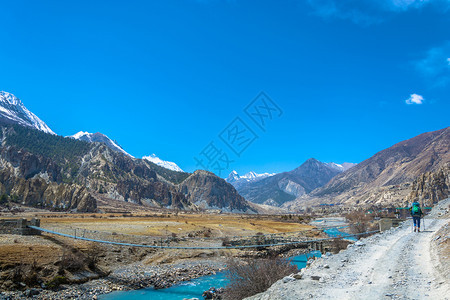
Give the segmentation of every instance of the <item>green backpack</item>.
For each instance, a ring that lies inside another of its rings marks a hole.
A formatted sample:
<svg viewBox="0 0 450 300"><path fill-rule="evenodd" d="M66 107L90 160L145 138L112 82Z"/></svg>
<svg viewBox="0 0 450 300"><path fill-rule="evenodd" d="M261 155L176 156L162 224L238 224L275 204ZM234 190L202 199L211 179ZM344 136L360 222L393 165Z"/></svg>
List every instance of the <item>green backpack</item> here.
<svg viewBox="0 0 450 300"><path fill-rule="evenodd" d="M412 211L412 215L419 215L421 214L421 210L419 205L417 204L413 204Z"/></svg>

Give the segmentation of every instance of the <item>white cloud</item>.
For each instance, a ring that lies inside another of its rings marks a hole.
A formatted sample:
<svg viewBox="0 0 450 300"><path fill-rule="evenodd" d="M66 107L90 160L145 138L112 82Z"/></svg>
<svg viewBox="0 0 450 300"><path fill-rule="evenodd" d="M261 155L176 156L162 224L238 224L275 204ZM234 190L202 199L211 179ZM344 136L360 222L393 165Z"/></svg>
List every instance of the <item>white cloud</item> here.
<svg viewBox="0 0 450 300"><path fill-rule="evenodd" d="M423 96L419 95L414 93L415 94L411 94L409 98L405 101L407 105L415 104L419 104L417 105L423 104L424 100Z"/></svg>

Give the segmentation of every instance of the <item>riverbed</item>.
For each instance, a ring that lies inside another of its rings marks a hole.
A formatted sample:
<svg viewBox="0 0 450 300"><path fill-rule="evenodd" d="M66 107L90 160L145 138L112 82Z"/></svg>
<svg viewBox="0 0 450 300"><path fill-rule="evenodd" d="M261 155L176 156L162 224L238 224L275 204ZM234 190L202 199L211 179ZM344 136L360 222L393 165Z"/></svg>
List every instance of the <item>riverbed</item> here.
<svg viewBox="0 0 450 300"><path fill-rule="evenodd" d="M195 298L202 299L202 293L212 287L219 288L224 287L228 284L228 280L225 275L225 272L219 272L214 275L204 276L163 289L146 288L144 289L128 291L119 291L99 296L99 299L107 300L112 299L130 299L137 300L141 299L164 300L181 300L187 298ZM347 225L345 218L323 218L312 222L316 226L320 227L337 226L344 226L342 227L324 228L324 232L330 237L339 237L341 236L349 240L356 240L356 238L340 230ZM299 269L304 268L309 257L320 257L321 253L318 251L314 251L309 253L292 257L290 259Z"/></svg>
<svg viewBox="0 0 450 300"><path fill-rule="evenodd" d="M197 298L202 299L202 293L212 287L218 288L227 286L228 282L224 272L220 272L214 275L200 277L196 279L178 284L168 288L156 290L152 288L120 292L113 292L109 294L99 296L99 299L116 299L120 300L129 299L137 300L141 299L164 300L179 300L187 298ZM320 257L322 253L315 251L310 253L289 258L293 264L297 265L299 269L304 268L308 258L313 256Z"/></svg>

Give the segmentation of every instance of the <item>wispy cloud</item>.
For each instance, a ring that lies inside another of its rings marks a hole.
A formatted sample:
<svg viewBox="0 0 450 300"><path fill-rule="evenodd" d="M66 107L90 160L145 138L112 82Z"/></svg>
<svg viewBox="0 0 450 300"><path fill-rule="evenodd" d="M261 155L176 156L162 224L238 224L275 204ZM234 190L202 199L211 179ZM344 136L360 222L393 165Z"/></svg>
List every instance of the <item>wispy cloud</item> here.
<svg viewBox="0 0 450 300"><path fill-rule="evenodd" d="M418 105L423 104L424 100L423 96L419 95L414 93L415 94L411 94L409 98L406 101L405 99L406 104L410 105L412 104L416 104Z"/></svg>
<svg viewBox="0 0 450 300"><path fill-rule="evenodd" d="M316 13L321 16L327 18L349 19L355 23L365 25L382 22L388 13L398 13L413 9L419 9L427 5L436 5L441 10L446 10L450 9L450 0L306 0Z"/></svg>
<svg viewBox="0 0 450 300"><path fill-rule="evenodd" d="M391 10L406 10L412 8L419 8L431 2L440 2L440 1L424 0L387 0L383 1L379 1L381 2L385 2ZM443 2L445 3L447 1L441 1Z"/></svg>
<svg viewBox="0 0 450 300"><path fill-rule="evenodd" d="M372 1L368 1L360 0L362 1L348 0L306 0L313 9L316 14L322 17L327 18L349 19L356 23L361 24L367 25L380 22L381 20L378 16L373 14L369 14L365 6L365 2L369 2L370 6ZM376 6L369 10L372 11Z"/></svg>
<svg viewBox="0 0 450 300"><path fill-rule="evenodd" d="M450 82L450 40L443 45L439 47L435 47L428 50L425 56L421 59L415 62L415 66L418 72L428 80L432 81L433 85L437 86L441 86L445 85Z"/></svg>

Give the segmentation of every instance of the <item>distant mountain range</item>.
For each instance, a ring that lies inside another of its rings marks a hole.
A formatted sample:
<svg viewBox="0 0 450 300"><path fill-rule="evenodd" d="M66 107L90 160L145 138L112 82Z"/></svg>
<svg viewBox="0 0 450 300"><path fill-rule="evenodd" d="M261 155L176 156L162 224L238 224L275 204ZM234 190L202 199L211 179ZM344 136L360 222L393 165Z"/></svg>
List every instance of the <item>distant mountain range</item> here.
<svg viewBox="0 0 450 300"><path fill-rule="evenodd" d="M240 176L237 172L233 170L226 179L227 182L231 184L236 188L249 183L250 182L254 182L274 175L277 173L265 173L259 174L252 171L249 172L244 175Z"/></svg>
<svg viewBox="0 0 450 300"><path fill-rule="evenodd" d="M298 211L308 206L324 204L363 205L383 205L402 204L413 199L433 203L448 194L450 182L450 127L416 136L377 153L370 158L356 165L351 163L323 163L313 158L309 159L292 171L275 174L249 172L241 177L236 171L231 172L226 181L209 172L198 170L192 174L183 172L175 163L162 160L153 154L142 159L133 158L116 142L100 133L79 132L69 138L58 136L41 120L26 108L18 98L8 92L0 92L0 137L2 141L0 148L0 194L9 196L10 201L33 206L61 210L95 211L99 199L131 202L145 206L194 210L209 209L231 212L256 212L264 206L263 212L270 212L269 206L275 206L291 211Z"/></svg>
<svg viewBox="0 0 450 300"><path fill-rule="evenodd" d="M399 143L379 152L343 173L336 176L323 186L306 195L299 195L295 201L284 205L288 209L294 210L311 205L324 204L371 205L405 204L410 198L411 189L416 189L418 193L411 193L415 195L445 194L447 192L432 192L433 187L429 186L425 192L418 182L417 187L412 187L412 183L421 175L446 170L450 162L450 127L439 130L425 133ZM433 181L433 179L425 180L421 182ZM445 191L445 179L442 184ZM443 178L448 175L438 175Z"/></svg>
<svg viewBox="0 0 450 300"><path fill-rule="evenodd" d="M26 108L21 101L21 100L12 94L4 91L0 91L0 118L2 118L4 122L10 122L13 124L18 124L32 128L34 128L50 134L55 134L49 127L49 126ZM81 131L69 137L79 140L89 142L98 142L106 145L113 150L120 152L131 157L133 157L122 148L118 143L102 133L91 133ZM143 158L163 167L176 171L182 172L183 170L175 163L162 160L154 154L144 157Z"/></svg>
<svg viewBox="0 0 450 300"><path fill-rule="evenodd" d="M97 209L97 199L130 202L150 207L195 210L204 209L214 209L233 212L256 212L237 192L234 187L212 173L204 171L198 171L193 174L171 170L153 163L150 159L136 159L123 150L117 143L100 133L81 132L66 138L55 135L46 124L26 109L20 100L10 94L3 92L0 104L0 135L2 142L0 149L0 194L6 194L11 201L37 207L60 210L93 211ZM167 166L169 162L156 161ZM156 160L154 154L151 159Z"/></svg>
<svg viewBox="0 0 450 300"><path fill-rule="evenodd" d="M281 206L286 202L294 200L295 198L309 193L313 190L326 184L333 177L356 164L346 163L342 165L331 163L323 163L313 158L311 158L294 170L277 174L269 174L267 173L259 175L251 172L248 176L244 176L240 177L235 171L228 176L227 181L235 186L238 191L245 199L254 203L275 206Z"/></svg>

